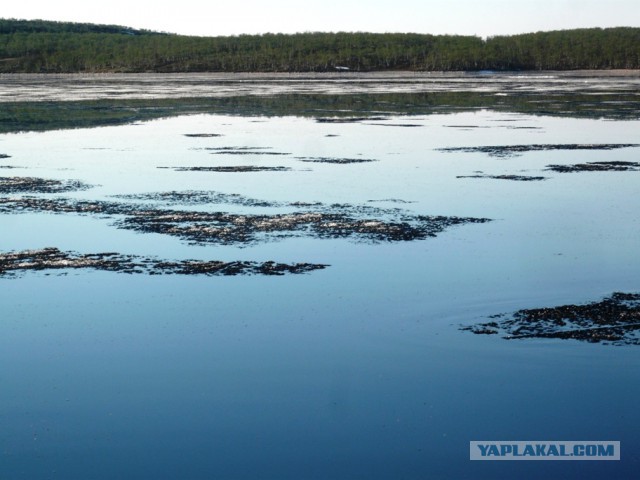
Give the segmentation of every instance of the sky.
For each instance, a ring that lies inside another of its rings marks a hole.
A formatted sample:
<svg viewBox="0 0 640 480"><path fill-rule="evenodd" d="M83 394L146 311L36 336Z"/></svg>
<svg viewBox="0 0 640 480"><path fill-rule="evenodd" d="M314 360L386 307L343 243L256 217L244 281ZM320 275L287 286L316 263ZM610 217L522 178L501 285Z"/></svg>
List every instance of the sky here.
<svg viewBox="0 0 640 480"><path fill-rule="evenodd" d="M132 0L33 0L5 1L0 5L0 18L37 19L112 24L145 29L190 35L211 36L265 33L290 33L310 31L334 31L402 32L473 35L484 37L541 31L591 27L640 26L640 0L336 0L212 0L146 1Z"/></svg>

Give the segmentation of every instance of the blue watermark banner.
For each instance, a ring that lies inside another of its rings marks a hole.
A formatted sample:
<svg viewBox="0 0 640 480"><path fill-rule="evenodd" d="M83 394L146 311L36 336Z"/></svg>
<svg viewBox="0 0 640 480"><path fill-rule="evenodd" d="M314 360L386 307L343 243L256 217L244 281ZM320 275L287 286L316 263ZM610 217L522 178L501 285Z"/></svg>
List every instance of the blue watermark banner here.
<svg viewBox="0 0 640 480"><path fill-rule="evenodd" d="M470 441L470 460L487 460L491 461L508 460L620 460L620 441Z"/></svg>

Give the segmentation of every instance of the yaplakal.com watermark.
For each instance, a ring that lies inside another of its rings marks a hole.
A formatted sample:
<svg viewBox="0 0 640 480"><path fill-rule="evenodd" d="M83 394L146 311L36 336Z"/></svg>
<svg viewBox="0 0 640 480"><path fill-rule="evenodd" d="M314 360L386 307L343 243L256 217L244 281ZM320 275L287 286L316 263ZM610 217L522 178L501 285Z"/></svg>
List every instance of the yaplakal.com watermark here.
<svg viewBox="0 0 640 480"><path fill-rule="evenodd" d="M620 460L620 441L470 441L470 460L582 460Z"/></svg>

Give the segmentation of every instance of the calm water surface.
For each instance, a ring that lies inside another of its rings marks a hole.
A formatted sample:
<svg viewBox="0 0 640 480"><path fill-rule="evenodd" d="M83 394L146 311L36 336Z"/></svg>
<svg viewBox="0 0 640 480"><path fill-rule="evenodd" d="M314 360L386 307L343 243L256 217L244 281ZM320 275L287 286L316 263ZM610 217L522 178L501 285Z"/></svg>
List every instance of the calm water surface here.
<svg viewBox="0 0 640 480"><path fill-rule="evenodd" d="M427 240L382 243L300 237L237 245L194 245L175 237L120 230L112 217L30 212L0 215L0 252L52 247L85 253L110 251L172 259L209 259L323 263L331 267L304 275L215 277L130 275L95 271L28 272L15 278L0 278L1 333L0 338L0 477L10 479L218 478L223 479L380 479L634 478L640 465L639 366L638 349L558 340L505 341L497 336L476 336L458 329L492 315L527 308L594 301L615 291L640 291L640 221L640 172L554 173L546 165L607 161L638 161L640 149L537 151L499 159L483 153L445 152L441 148L487 145L637 143L640 122L548 117L479 109L447 115L390 116L352 123L321 123L312 118L190 115L121 126L0 135L0 152L11 156L0 163L20 168L0 170L0 175L80 180L95 186L85 191L39 196L113 201L115 195L176 191L212 191L274 202L319 202L402 209L415 214L491 218L493 222L455 226ZM621 440L621 462L469 462L469 440ZM286 166L291 171L242 173L186 172L157 167ZM167 208L253 213L290 212L293 207L210 204ZM219 155L206 148L265 147L288 155ZM481 172L488 175L512 174L549 177L543 181L525 182L463 177ZM367 158L376 162L341 165L303 162L295 157ZM187 137L199 133L220 134L215 137Z"/></svg>

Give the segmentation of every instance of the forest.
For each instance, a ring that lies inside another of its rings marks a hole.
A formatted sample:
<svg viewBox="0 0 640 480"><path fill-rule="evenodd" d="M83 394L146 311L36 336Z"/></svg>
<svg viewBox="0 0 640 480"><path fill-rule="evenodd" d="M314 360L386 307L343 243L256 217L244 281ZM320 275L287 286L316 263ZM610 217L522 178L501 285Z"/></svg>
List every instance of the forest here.
<svg viewBox="0 0 640 480"><path fill-rule="evenodd" d="M514 71L535 70L640 69L640 28L625 27L577 29L483 38L472 36L415 34L411 33L368 33L360 32L273 34L208 37L187 36L133 29L122 26L0 19L0 73L205 72L302 72L403 70L416 71Z"/></svg>

